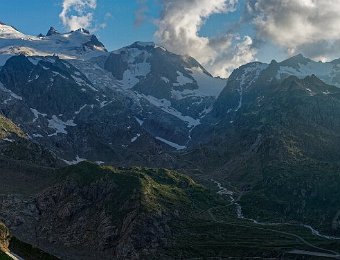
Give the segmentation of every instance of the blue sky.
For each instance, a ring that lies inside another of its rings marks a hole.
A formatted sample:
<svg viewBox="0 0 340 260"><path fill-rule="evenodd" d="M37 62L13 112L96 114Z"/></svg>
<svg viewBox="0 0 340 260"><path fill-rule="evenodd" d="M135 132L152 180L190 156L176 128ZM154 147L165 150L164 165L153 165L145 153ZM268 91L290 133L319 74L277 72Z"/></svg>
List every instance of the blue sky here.
<svg viewBox="0 0 340 260"><path fill-rule="evenodd" d="M286 1L268 0L96 0L0 0L0 21L12 25L24 33L35 35L42 33L46 33L50 26L54 26L61 32L65 32L78 25L82 18L90 18L84 27L97 28L94 32L110 51L130 44L136 41L156 41L171 51L181 54L187 54L193 56L215 75L226 76L235 68L245 63L257 60L269 63L272 59L281 60L299 53L316 60L331 60L340 57L340 15L340 0L292 0ZM148 10L143 13L145 17L140 25L136 25L136 12L141 10L141 5ZM66 10L63 21L59 18L62 10ZM76 17L78 21L71 23L72 17ZM239 23L239 21L246 18L246 22ZM68 8L64 8L66 3L70 4ZM98 29L104 22L106 26ZM244 12L246 3L249 8Z"/></svg>
<svg viewBox="0 0 340 260"><path fill-rule="evenodd" d="M143 41L152 41L155 28L153 22L144 22L140 27L135 26L135 22L134 12L137 8L137 3L133 0L98 0L97 7L94 16L95 22L101 23L105 20L107 26L103 29L99 30L95 33L106 46L111 50L119 48L138 40ZM67 31L60 20L59 15L62 9L62 1L58 0L0 0L0 21L12 25L22 32L34 35L47 32L50 26L53 26L62 32ZM156 7L152 11L152 15L156 16L160 9ZM112 16L109 18L104 18L108 13Z"/></svg>
<svg viewBox="0 0 340 260"><path fill-rule="evenodd" d="M154 41L154 33L157 29L153 20L158 18L161 12L161 6L154 1L149 7L149 11L147 13L150 18L140 25L135 25L135 15L138 5L136 0L98 0L94 16L95 22L100 23L105 21L106 27L95 32L102 42L106 45L108 49L113 50L130 44L135 41ZM50 26L53 26L62 32L67 31L60 20L59 15L62 9L62 0L0 0L0 21L12 25L24 33L35 35L41 33L46 33ZM236 12L225 14L216 14L209 17L199 33L203 36L210 36L224 33L231 25L239 20L241 9ZM241 28L246 32L247 28ZM110 14L110 17L104 17ZM238 5L242 6L242 2Z"/></svg>
<svg viewBox="0 0 340 260"><path fill-rule="evenodd" d="M85 9L93 14L92 26L95 27L105 22L105 28L98 29L94 32L104 44L108 50L115 50L131 44L136 41L153 41L157 40L154 35L158 28L156 23L162 16L162 0L80 0L83 1L96 1L96 9ZM22 32L33 35L47 32L50 26L54 26L59 32L65 32L71 30L61 22L59 15L63 9L63 1L78 1L76 0L0 0L0 21L12 25ZM202 20L203 25L198 32L199 37L205 37L212 38L226 35L239 21L241 16L244 11L244 2L247 0L239 0L237 9L233 12L227 12L213 13ZM199 53L190 52L190 45L188 49L180 47L168 46L163 42L159 43L163 45L171 51L179 53L183 48L183 54L188 54L194 57L204 65L213 74L217 67L223 66L221 76L227 75L234 68L245 63L256 59L267 62L271 60L274 55L277 59L285 58L276 49L268 44L264 50L259 50L256 58L253 54L249 60L242 60L234 66L217 64L209 67L210 64L205 64L201 57L205 55L206 50L209 46L199 51ZM145 21L136 26L136 12L140 6L140 2L148 4ZM244 25L237 28L237 32L232 32L241 36L255 34L251 26ZM169 0L174 2L179 6L187 0ZM220 2L224 0L211 0L211 3ZM182 39L173 39L173 42L182 41ZM225 73L224 67L228 67L229 72ZM68 15L76 14L72 9ZM230 55L226 54L227 60ZM209 4L208 0L204 1Z"/></svg>

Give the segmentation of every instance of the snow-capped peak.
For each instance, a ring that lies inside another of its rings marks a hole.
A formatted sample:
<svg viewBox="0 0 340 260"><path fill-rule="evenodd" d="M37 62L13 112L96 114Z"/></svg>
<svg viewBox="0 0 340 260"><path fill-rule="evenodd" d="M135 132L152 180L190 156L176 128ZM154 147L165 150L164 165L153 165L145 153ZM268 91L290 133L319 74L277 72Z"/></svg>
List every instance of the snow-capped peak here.
<svg viewBox="0 0 340 260"><path fill-rule="evenodd" d="M1 22L0 25L0 39L8 39L6 38L14 39L18 39L22 38L23 39L28 37L24 34L20 32L12 26L6 24Z"/></svg>
<svg viewBox="0 0 340 260"><path fill-rule="evenodd" d="M52 27L49 30L46 36L41 35L35 36L27 35L18 31L14 27L1 23L0 26L0 66L4 64L8 58L15 55L22 54L29 56L52 56L56 55L64 59L80 59L85 60L94 57L105 55L107 52L104 45L98 40L96 36L89 33L89 31L82 29L66 33L58 33L56 29Z"/></svg>
<svg viewBox="0 0 340 260"><path fill-rule="evenodd" d="M129 48L144 49L155 49L159 48L163 50L164 51L166 51L167 50L163 47L153 42L146 42L139 41L135 42L129 46L125 48Z"/></svg>
<svg viewBox="0 0 340 260"><path fill-rule="evenodd" d="M288 66L295 67L299 65L300 64L307 64L311 62L314 62L310 59L305 57L301 54L299 54L294 56L293 56L284 61L280 62L281 66Z"/></svg>
<svg viewBox="0 0 340 260"><path fill-rule="evenodd" d="M278 71L276 77L278 79L283 79L291 75L293 75L301 79L311 75L315 75L322 80L327 83L333 85L340 86L336 79L339 75L340 71L337 65L331 62L327 62L325 63L321 62L317 62L307 58L300 54L296 56L290 58L278 64Z"/></svg>
<svg viewBox="0 0 340 260"><path fill-rule="evenodd" d="M153 42L144 42L138 41L134 43L129 47L140 47L145 48L149 47L153 48L157 45Z"/></svg>
<svg viewBox="0 0 340 260"><path fill-rule="evenodd" d="M87 30L83 28L80 28L75 31L76 32L80 32L81 33L90 35L90 32Z"/></svg>

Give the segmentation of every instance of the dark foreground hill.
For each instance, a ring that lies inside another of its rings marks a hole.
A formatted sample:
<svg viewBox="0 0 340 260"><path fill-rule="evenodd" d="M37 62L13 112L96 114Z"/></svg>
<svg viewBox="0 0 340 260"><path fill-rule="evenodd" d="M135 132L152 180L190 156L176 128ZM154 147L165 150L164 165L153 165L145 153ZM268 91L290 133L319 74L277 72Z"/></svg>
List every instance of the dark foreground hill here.
<svg viewBox="0 0 340 260"><path fill-rule="evenodd" d="M329 63L315 62L300 55L279 63L275 61L265 64L257 62L244 65L234 71L228 80L214 78L193 58L174 54L155 44L138 42L114 52L108 52L96 37L81 29L70 33L60 34L51 29L47 36L36 37L24 35L11 26L0 24L0 45L5 48L0 59L0 217L13 235L9 249L26 259L43 259L57 257L64 259L178 259L229 257L286 258L322 257L339 258L340 214L339 186L340 182L340 80L339 59ZM96 163L81 162L88 160Z"/></svg>
<svg viewBox="0 0 340 260"><path fill-rule="evenodd" d="M33 172L28 169L21 168L22 175L32 179L40 188L39 190L28 188L20 194L1 194L1 217L14 235L9 249L27 259L48 259L46 258L32 258L32 255L48 256L37 248L42 249L50 254L62 259L137 259L176 259L198 257L220 257L224 256L247 257L265 257L278 258L284 257L295 259L295 255L288 253L294 250L303 250L334 255L333 250L340 248L340 244L336 241L314 236L307 228L286 225L278 226L257 225L245 219L238 218L235 203L226 197L216 194L217 190L213 182L210 191L189 178L173 171L163 169L102 167L91 163L84 162L77 165L59 169L51 169L36 167ZM2 178L8 174L1 173Z"/></svg>

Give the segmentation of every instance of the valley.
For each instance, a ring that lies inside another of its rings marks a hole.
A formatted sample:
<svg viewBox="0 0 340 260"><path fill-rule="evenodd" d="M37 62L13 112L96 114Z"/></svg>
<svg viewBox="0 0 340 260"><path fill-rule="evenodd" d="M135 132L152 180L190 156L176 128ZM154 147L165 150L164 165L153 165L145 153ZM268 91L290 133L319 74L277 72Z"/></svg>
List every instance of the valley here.
<svg viewBox="0 0 340 260"><path fill-rule="evenodd" d="M32 36L21 33L11 26L0 23L0 219L4 224L0 234L1 242L7 246L0 250L25 259L177 259L255 258L281 259L340 258L340 203L338 193L340 182L340 97L338 60L327 62L317 62L299 55L281 62L262 63L254 62L239 67L226 79L214 77L193 57L173 53L154 43L137 42L110 53L96 36L83 29L61 34L52 27L46 35ZM9 258L2 254L0 259Z"/></svg>

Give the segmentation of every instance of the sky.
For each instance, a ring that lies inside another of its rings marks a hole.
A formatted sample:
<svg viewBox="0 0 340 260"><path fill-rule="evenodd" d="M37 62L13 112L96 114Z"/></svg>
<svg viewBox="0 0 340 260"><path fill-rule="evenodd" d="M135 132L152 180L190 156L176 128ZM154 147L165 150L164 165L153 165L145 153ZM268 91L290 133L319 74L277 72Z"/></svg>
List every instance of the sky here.
<svg viewBox="0 0 340 260"><path fill-rule="evenodd" d="M182 0L0 0L0 21L13 26L22 32L33 35L47 32L51 25L61 32L65 32L82 27L88 29L99 38L109 50L114 50L131 44L136 41L153 41L175 53L193 56L201 63L215 76L227 77L234 69L246 63L254 61L270 62L272 59L281 60L300 53L315 60L327 61L340 57L340 4L340 0Z"/></svg>

